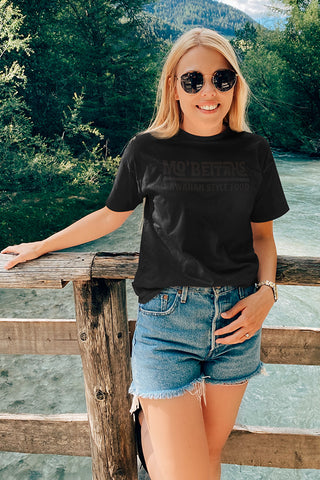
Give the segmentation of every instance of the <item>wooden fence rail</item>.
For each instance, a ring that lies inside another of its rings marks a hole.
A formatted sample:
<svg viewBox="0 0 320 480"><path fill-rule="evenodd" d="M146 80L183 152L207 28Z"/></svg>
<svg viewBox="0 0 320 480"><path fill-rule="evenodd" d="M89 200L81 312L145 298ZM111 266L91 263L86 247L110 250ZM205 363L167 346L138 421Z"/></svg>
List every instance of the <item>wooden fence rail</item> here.
<svg viewBox="0 0 320 480"><path fill-rule="evenodd" d="M77 336L76 319L36 319L0 318L0 354L80 355L80 350ZM265 326L262 333L261 360L265 363L275 364L320 365L320 328L294 327L285 327ZM135 327L136 320L129 319L130 346Z"/></svg>
<svg viewBox="0 0 320 480"><path fill-rule="evenodd" d="M138 263L138 253L119 253L51 253L31 262L16 266L13 270L7 271L2 268L11 256L0 254L0 288L63 288L69 281L73 282L76 311L76 319L0 319L0 354L54 354L81 355L85 386L87 413L58 415L0 414L0 450L17 452L88 456L92 456L93 480L137 480L136 456L132 420L129 413L130 397L127 392L131 380L130 361L130 342L135 326L135 320L127 320L125 278L134 278ZM288 468L305 468L320 469L320 431L244 426L235 425L223 453L223 463L230 463ZM274 363L304 365L320 365L320 329L296 327L264 327L261 350L262 360L266 363ZM278 256L277 280L278 284L320 286L320 258Z"/></svg>
<svg viewBox="0 0 320 480"><path fill-rule="evenodd" d="M125 279L134 278L137 269L139 257L139 253L108 253L104 252L94 253L62 253L49 253L33 261L18 265L12 270L7 271L2 268L14 255L0 254L0 288L62 288L70 281L87 281L93 278ZM279 256L277 267L277 284L293 285L320 286L320 258L308 257Z"/></svg>

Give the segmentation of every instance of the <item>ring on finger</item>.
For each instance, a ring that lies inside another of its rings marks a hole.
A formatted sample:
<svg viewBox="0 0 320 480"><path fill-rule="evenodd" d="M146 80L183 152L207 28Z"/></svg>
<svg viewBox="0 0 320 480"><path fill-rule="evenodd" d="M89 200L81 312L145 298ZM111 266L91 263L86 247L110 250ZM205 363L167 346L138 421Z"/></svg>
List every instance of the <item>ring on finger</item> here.
<svg viewBox="0 0 320 480"><path fill-rule="evenodd" d="M248 334L247 332L245 335L246 338L249 338L250 336L249 332Z"/></svg>

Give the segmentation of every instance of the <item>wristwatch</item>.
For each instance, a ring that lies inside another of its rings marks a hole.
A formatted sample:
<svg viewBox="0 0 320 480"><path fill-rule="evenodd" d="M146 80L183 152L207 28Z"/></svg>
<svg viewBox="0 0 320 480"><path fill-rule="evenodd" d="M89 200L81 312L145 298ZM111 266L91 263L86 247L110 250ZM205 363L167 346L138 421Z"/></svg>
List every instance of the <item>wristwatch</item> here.
<svg viewBox="0 0 320 480"><path fill-rule="evenodd" d="M274 282L267 280L266 280L255 284L256 288L260 288L261 286L265 285L271 288L273 291L273 292L275 303L278 299L278 290L277 286Z"/></svg>

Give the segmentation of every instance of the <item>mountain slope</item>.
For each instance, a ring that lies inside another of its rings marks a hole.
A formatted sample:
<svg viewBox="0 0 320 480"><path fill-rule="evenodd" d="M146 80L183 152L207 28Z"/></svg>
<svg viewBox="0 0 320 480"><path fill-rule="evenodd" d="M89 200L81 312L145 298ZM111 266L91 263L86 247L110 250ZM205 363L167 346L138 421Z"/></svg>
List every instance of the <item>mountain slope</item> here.
<svg viewBox="0 0 320 480"><path fill-rule="evenodd" d="M145 10L149 13L154 15L167 24L172 25L177 29L184 31L197 26L205 27L213 29L226 36L234 36L236 29L242 28L246 22L255 23L254 20L243 12L226 4L212 0L159 0L145 6Z"/></svg>

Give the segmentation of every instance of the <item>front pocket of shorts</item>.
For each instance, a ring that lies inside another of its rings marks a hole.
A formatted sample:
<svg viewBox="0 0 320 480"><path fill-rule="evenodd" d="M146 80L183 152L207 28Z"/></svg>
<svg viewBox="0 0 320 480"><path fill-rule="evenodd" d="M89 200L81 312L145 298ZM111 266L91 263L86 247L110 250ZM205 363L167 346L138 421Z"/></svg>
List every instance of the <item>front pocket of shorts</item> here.
<svg viewBox="0 0 320 480"><path fill-rule="evenodd" d="M157 295L147 302L145 304L139 303L139 310L142 314L149 315L153 315L158 316L171 314L176 308L178 304L179 298L179 293L177 292L168 293L164 292Z"/></svg>

